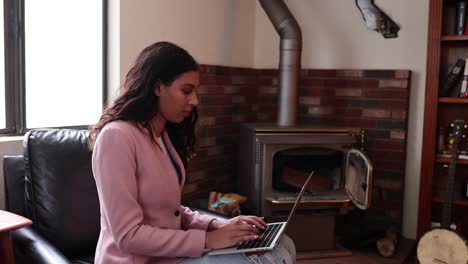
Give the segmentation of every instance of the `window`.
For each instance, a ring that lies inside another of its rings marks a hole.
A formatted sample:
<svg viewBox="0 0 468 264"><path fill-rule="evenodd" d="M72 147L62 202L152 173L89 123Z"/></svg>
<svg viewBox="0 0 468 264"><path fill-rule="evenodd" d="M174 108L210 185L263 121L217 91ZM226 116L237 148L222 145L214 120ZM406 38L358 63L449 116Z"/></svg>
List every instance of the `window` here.
<svg viewBox="0 0 468 264"><path fill-rule="evenodd" d="M106 94L106 57L106 18L107 0L5 0L5 7L5 35L5 60L5 70L1 69L0 77L5 76L2 81L0 101L0 132L12 134L21 133L29 129L43 127L80 127L95 123L101 115Z"/></svg>

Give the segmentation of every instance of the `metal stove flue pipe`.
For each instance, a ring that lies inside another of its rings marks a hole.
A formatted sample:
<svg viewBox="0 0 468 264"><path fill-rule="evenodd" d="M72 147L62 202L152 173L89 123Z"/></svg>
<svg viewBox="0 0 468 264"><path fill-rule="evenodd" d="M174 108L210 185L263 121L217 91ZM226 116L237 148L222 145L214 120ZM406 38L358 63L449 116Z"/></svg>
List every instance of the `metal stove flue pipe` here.
<svg viewBox="0 0 468 264"><path fill-rule="evenodd" d="M280 51L279 74L279 89L278 126L295 126L297 117L298 93L298 88L300 75L301 65L302 37L301 30L296 20L286 5L283 0L259 0L259 1L280 37Z"/></svg>

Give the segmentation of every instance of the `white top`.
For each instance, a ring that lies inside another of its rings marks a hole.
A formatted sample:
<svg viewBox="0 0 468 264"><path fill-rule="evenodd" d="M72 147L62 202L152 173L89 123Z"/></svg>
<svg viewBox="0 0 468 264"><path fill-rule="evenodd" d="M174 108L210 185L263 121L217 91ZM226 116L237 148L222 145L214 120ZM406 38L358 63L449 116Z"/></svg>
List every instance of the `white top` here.
<svg viewBox="0 0 468 264"><path fill-rule="evenodd" d="M168 159L173 166L174 170L177 171L174 164L171 159L170 154L169 154L166 146L163 140L162 141L162 137L156 137L156 141L161 148L164 154Z"/></svg>

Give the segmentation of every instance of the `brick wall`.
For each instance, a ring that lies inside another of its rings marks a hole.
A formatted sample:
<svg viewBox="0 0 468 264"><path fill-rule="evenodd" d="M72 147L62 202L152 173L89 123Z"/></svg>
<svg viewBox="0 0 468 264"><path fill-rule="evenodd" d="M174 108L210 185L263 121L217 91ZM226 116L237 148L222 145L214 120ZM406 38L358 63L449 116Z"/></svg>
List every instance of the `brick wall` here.
<svg viewBox="0 0 468 264"><path fill-rule="evenodd" d="M410 78L410 71L404 70L327 70L305 69L301 71L301 81L299 89L298 124L360 128L366 130L366 153L374 163L373 207L368 213L387 217L397 222L401 222L406 151L407 120ZM201 86L199 90L200 105L199 110L200 115L198 132L199 144L197 156L191 161L188 170L189 180L184 189L184 201L200 198L207 198L208 193L213 190L225 192L235 191L236 160L237 154L237 137L240 125L245 122L277 122L278 71L270 69L252 69L201 65Z"/></svg>

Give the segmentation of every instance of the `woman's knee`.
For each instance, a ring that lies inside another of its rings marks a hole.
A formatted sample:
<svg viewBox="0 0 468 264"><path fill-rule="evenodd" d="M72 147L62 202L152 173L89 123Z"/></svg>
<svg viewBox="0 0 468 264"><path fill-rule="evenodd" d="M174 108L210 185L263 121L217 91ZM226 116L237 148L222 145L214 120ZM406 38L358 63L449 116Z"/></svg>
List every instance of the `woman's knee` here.
<svg viewBox="0 0 468 264"><path fill-rule="evenodd" d="M292 254L296 255L296 252L295 245L292 239L288 236L284 234L281 239L280 244L284 247Z"/></svg>

